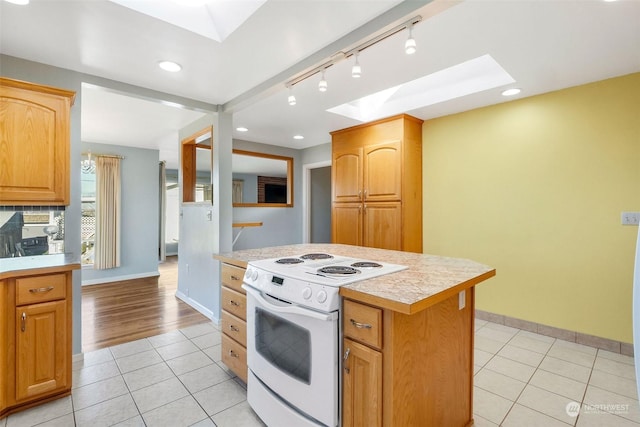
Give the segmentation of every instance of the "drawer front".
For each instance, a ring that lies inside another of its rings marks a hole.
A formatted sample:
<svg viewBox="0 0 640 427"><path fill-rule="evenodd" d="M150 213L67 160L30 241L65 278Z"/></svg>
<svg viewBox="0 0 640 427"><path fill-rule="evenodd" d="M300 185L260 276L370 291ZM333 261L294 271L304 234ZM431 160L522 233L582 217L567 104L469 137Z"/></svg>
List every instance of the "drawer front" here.
<svg viewBox="0 0 640 427"><path fill-rule="evenodd" d="M221 291L222 301L222 309L230 313L243 320L246 320L246 296L238 292L228 288L222 286L222 293Z"/></svg>
<svg viewBox="0 0 640 427"><path fill-rule="evenodd" d="M351 338L379 349L382 349L382 311L381 309L354 302L349 300L344 300L344 335Z"/></svg>
<svg viewBox="0 0 640 427"><path fill-rule="evenodd" d="M221 280L223 285L231 288L239 292L244 294L245 292L241 287L246 269L241 268L227 264L222 264L221 273Z"/></svg>
<svg viewBox="0 0 640 427"><path fill-rule="evenodd" d="M243 320L225 311L222 311L221 326L223 334L227 335L242 345L246 347L246 340L247 336L246 329L246 322Z"/></svg>
<svg viewBox="0 0 640 427"><path fill-rule="evenodd" d="M247 353L245 348L229 337L223 334L221 344L222 362L228 367L240 378L246 383L247 381Z"/></svg>
<svg viewBox="0 0 640 427"><path fill-rule="evenodd" d="M66 295L66 275L63 273L59 274L54 274L39 276L24 277L16 279L16 305L21 305L65 299Z"/></svg>

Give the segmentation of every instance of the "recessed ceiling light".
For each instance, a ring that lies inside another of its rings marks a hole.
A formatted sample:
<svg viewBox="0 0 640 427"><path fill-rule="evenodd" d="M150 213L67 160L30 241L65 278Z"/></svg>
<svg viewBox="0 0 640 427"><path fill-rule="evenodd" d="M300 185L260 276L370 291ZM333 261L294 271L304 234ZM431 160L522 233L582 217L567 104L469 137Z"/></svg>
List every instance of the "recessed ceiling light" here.
<svg viewBox="0 0 640 427"><path fill-rule="evenodd" d="M179 64L172 61L160 61L158 64L159 67L164 70L170 72L177 72L181 70L182 66Z"/></svg>
<svg viewBox="0 0 640 427"><path fill-rule="evenodd" d="M248 130L248 128L244 127L238 127L237 126L236 131L241 132L247 132Z"/></svg>
<svg viewBox="0 0 640 427"><path fill-rule="evenodd" d="M29 4L29 0L4 0L6 1L13 4L20 5L25 5Z"/></svg>
<svg viewBox="0 0 640 427"><path fill-rule="evenodd" d="M293 138L297 140L301 140L304 139L304 136L300 135L295 135Z"/></svg>
<svg viewBox="0 0 640 427"><path fill-rule="evenodd" d="M502 93L503 96L513 96L519 94L521 91L521 89L517 88L512 88L510 89L504 90Z"/></svg>

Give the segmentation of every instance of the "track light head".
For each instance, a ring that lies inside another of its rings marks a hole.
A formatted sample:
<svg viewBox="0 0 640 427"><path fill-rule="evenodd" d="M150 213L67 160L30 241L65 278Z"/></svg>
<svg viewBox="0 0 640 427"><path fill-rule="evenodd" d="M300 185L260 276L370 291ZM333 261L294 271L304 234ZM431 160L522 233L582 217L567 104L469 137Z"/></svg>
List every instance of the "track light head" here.
<svg viewBox="0 0 640 427"><path fill-rule="evenodd" d="M409 34L409 38L406 40L405 45L405 53L409 55L414 54L417 50L416 46L416 42L412 34L413 24L412 24L408 26Z"/></svg>
<svg viewBox="0 0 640 427"><path fill-rule="evenodd" d="M354 53L355 59L355 63L352 68L352 77L355 78L360 78L362 73L361 67L359 64L358 60L359 52Z"/></svg>
<svg viewBox="0 0 640 427"><path fill-rule="evenodd" d="M292 85L288 84L287 86L289 91L288 99L288 103L291 107L292 106L296 105L296 99L292 91Z"/></svg>
<svg viewBox="0 0 640 427"><path fill-rule="evenodd" d="M318 90L321 92L326 92L328 87L327 80L326 82L325 76L325 72L323 69L321 79L319 82L318 86Z"/></svg>

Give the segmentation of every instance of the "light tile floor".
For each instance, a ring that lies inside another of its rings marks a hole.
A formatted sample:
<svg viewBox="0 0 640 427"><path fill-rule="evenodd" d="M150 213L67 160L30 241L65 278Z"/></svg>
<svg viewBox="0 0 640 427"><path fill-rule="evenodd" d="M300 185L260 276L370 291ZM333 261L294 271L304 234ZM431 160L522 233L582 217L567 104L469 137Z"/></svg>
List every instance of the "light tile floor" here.
<svg viewBox="0 0 640 427"><path fill-rule="evenodd" d="M87 353L83 360L74 364L72 396L62 399L0 419L0 427L139 426L179 427L184 426L216 426L221 427L264 426L247 404L245 385L220 362L220 332L213 324L207 323L153 337ZM484 321L476 320L474 409L476 426L554 427L571 425L580 427L601 426L613 427L640 426L640 408L637 398L633 358Z"/></svg>

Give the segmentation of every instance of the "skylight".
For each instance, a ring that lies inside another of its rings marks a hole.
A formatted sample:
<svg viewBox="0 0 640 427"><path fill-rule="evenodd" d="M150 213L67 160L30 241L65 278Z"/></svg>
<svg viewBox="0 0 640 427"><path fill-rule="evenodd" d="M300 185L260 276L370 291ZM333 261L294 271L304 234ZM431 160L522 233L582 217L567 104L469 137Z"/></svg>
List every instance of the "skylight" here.
<svg viewBox="0 0 640 427"><path fill-rule="evenodd" d="M267 1L265 0L248 0L236 1L214 0L195 0L153 1L125 0L110 0L113 2L136 11L177 26L221 43L237 29Z"/></svg>
<svg viewBox="0 0 640 427"><path fill-rule="evenodd" d="M515 82L515 80L488 54L482 56L405 83L329 109L327 111L364 122L394 115L476 93Z"/></svg>

